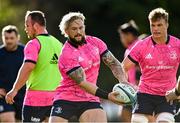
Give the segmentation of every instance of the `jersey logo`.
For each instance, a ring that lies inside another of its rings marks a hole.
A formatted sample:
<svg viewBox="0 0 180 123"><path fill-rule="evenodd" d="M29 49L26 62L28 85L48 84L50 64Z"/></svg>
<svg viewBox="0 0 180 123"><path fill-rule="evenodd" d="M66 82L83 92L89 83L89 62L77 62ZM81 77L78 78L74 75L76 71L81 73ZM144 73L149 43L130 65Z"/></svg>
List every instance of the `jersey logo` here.
<svg viewBox="0 0 180 123"><path fill-rule="evenodd" d="M152 57L150 53L146 55L145 59L152 59Z"/></svg>
<svg viewBox="0 0 180 123"><path fill-rule="evenodd" d="M56 53L55 52L51 59L50 64L57 64L58 62L58 57Z"/></svg>
<svg viewBox="0 0 180 123"><path fill-rule="evenodd" d="M177 55L175 51L174 53L173 50L170 54L170 58L174 60L177 59Z"/></svg>
<svg viewBox="0 0 180 123"><path fill-rule="evenodd" d="M80 55L78 59L80 63L81 62L84 61L84 60Z"/></svg>

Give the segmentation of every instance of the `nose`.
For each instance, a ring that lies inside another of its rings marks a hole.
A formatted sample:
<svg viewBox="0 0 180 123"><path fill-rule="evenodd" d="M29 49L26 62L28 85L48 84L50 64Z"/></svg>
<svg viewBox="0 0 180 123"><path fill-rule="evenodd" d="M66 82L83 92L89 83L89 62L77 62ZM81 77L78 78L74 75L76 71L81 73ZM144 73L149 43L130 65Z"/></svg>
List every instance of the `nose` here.
<svg viewBox="0 0 180 123"><path fill-rule="evenodd" d="M77 33L80 34L81 30L79 29L77 29Z"/></svg>

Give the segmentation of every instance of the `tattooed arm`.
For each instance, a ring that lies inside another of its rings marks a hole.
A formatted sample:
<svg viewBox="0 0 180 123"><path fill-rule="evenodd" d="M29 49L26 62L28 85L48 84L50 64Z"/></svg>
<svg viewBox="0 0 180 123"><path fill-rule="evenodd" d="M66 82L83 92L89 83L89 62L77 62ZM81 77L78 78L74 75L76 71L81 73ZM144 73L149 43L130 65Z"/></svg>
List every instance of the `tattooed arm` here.
<svg viewBox="0 0 180 123"><path fill-rule="evenodd" d="M113 74L119 81L120 82L127 82L127 77L122 65L113 55L109 50L108 52L103 55L102 58L103 62L110 68L113 73Z"/></svg>
<svg viewBox="0 0 180 123"><path fill-rule="evenodd" d="M99 88L95 85L90 82L87 81L86 78L84 70L80 67L79 68L69 74L70 78L74 80L79 86L89 93L93 95L97 96L101 98L107 99L117 104L123 104L123 102L121 102L115 97L120 94L117 92L111 92L109 93Z"/></svg>
<svg viewBox="0 0 180 123"><path fill-rule="evenodd" d="M80 67L79 68L69 74L70 78L74 80L74 82L75 80L78 85L79 83L79 86L91 94L95 95L96 91L98 87L97 86L92 84L89 82L87 82L86 77L84 70Z"/></svg>

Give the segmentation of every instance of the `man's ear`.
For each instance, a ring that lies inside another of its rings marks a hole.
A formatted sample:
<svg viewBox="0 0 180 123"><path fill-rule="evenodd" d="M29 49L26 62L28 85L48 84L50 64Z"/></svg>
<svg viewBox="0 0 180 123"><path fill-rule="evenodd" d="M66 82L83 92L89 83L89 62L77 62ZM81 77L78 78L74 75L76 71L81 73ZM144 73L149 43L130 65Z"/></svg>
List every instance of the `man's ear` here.
<svg viewBox="0 0 180 123"><path fill-rule="evenodd" d="M69 34L69 33L67 29L66 28L65 32L68 36Z"/></svg>
<svg viewBox="0 0 180 123"><path fill-rule="evenodd" d="M35 30L37 30L39 25L37 24L39 23L34 23L34 25L33 26Z"/></svg>

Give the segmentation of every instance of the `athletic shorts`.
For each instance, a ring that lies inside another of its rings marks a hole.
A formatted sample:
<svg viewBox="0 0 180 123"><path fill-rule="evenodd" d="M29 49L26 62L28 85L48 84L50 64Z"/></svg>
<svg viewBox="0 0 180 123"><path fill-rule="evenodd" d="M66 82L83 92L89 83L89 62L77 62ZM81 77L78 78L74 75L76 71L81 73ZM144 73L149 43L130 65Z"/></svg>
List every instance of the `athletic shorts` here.
<svg viewBox="0 0 180 123"><path fill-rule="evenodd" d="M11 105L6 103L5 98L0 98L0 113L11 112L15 112L15 118L19 120L23 119L22 118L22 110L23 100L19 100L15 101L15 103Z"/></svg>
<svg viewBox="0 0 180 123"><path fill-rule="evenodd" d="M22 114L23 114L22 116L23 122L41 122L45 120L45 118L50 116L51 108L53 106L30 106L24 105L23 107Z"/></svg>
<svg viewBox="0 0 180 123"><path fill-rule="evenodd" d="M176 110L176 108L174 104L172 105L169 104L171 103L168 103L165 97L166 96L161 96L148 94L142 93L137 93L137 101L135 105L135 108L133 109L133 113L138 113L151 115L155 114L155 115L159 113L166 112L168 112L174 115Z"/></svg>
<svg viewBox="0 0 180 123"><path fill-rule="evenodd" d="M72 117L76 117L78 120L79 118L82 114L84 112L89 109L103 109L100 104L99 102L85 102L77 101L79 102L69 101L62 100L58 100L54 102L51 112L51 116L56 116L61 117L68 120L72 119Z"/></svg>

